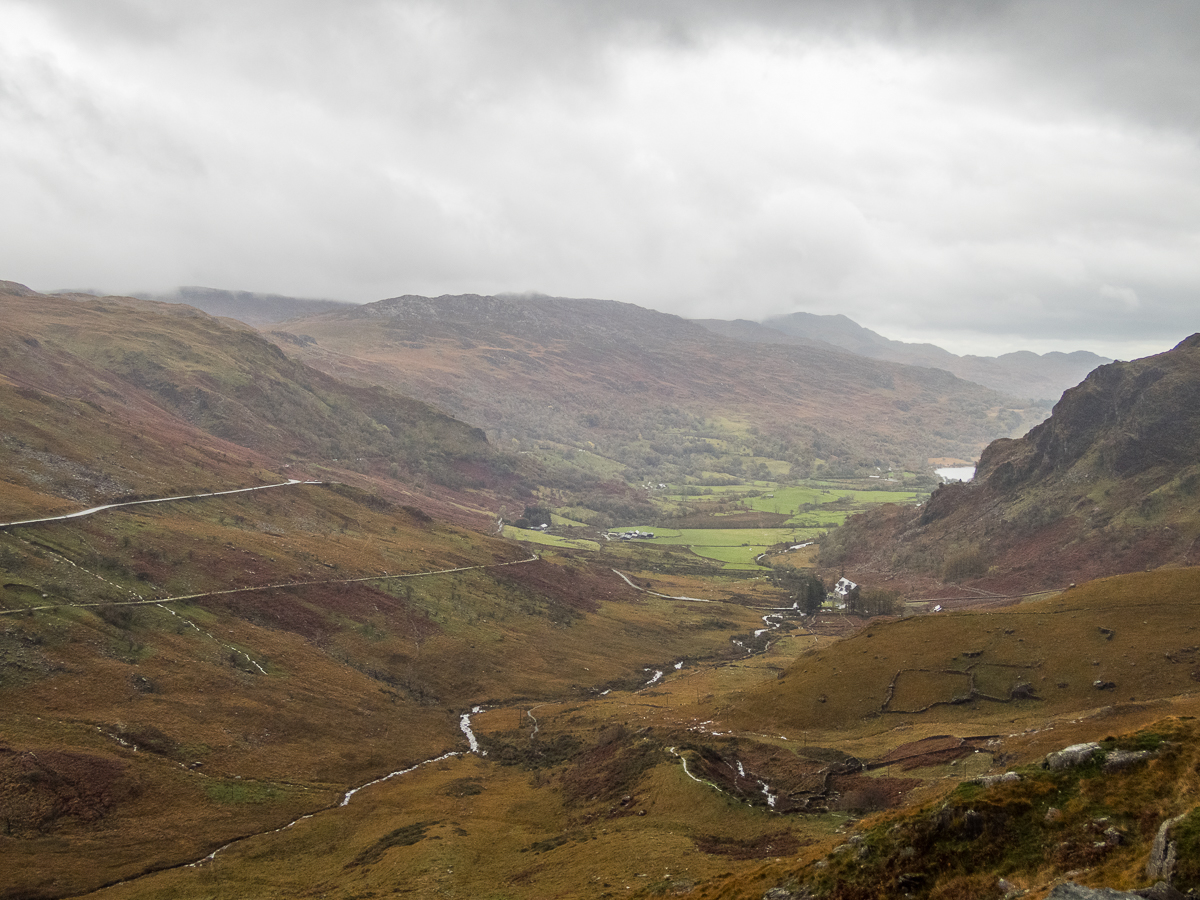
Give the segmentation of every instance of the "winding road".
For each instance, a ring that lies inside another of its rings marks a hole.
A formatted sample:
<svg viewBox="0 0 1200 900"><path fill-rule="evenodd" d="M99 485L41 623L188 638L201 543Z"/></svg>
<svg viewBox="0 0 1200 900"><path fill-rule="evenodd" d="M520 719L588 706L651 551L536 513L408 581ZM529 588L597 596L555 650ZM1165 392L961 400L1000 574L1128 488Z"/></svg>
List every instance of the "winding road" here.
<svg viewBox="0 0 1200 900"><path fill-rule="evenodd" d="M613 567L612 571L621 578L631 587L640 592L667 599L704 603L721 602L712 600L682 596L676 596L668 595L657 592L641 587L634 582L626 575Z"/></svg>
<svg viewBox="0 0 1200 900"><path fill-rule="evenodd" d="M387 573L347 578L292 581L224 589L167 597L85 603L58 603L15 609L0 610L0 616L56 609L105 606L162 605L214 596L321 585L343 584L450 574L530 563L540 558L535 552L528 558L499 563L483 564L400 574ZM339 801L299 816L275 828L242 836L217 847L201 858L153 869L114 883L125 884L171 869L195 867L210 862L226 849L259 836L286 830L309 818L347 806L360 791L386 781L409 774L425 766L469 754L486 755L479 745L471 726L471 716L482 711L482 707L476 706L460 715L459 724L469 750L451 750L346 790ZM0 529L66 521L116 509L140 505L217 497L299 485L319 485L325 482L290 479L286 482L223 491L112 503L61 515L0 523ZM637 591L667 599L705 603L721 601L662 594L639 586L623 573L611 570ZM688 769L687 760L672 746L669 751L680 760L687 775L720 791L716 784L697 777ZM524 711L532 723L531 739L538 733L540 725L533 712L544 704L539 704ZM763 616L764 622L769 628L779 627L781 616ZM263 675L268 675L259 663L239 649L240 653ZM774 799L765 783L759 780L770 806L774 807ZM187 625L209 636L214 637L185 617L179 616ZM664 671L655 671L651 685L663 678ZM684 663L678 662L673 667L679 670ZM123 744L119 736L109 735Z"/></svg>
<svg viewBox="0 0 1200 900"><path fill-rule="evenodd" d="M141 598L125 601L104 601L92 603L59 603L13 609L0 610L0 615L42 611L66 607L81 608L108 606L154 605L199 599L213 596L320 585L347 584L371 581L411 578L448 574L528 563L540 559L534 552L529 558L514 561L399 574L385 573L352 578L293 581L240 587L158 598ZM103 505L68 514L4 523L0 523L0 529L75 519L108 510L138 505L215 497L299 485L320 485L326 482L290 479L285 482L224 491L129 501Z"/></svg>
<svg viewBox="0 0 1200 900"><path fill-rule="evenodd" d="M0 523L0 529L18 526L38 524L80 518L111 509L133 506L229 495L290 486L299 484L310 485L325 484L319 481L304 481L290 479L286 482L215 492L127 501L103 505L71 513L55 516Z"/></svg>

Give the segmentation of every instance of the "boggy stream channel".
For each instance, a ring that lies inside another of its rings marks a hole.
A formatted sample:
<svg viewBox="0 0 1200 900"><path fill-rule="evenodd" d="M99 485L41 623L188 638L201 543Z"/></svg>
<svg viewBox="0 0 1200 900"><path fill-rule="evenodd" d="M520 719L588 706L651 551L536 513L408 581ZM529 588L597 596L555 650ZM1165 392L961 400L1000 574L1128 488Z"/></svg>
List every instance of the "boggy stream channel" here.
<svg viewBox="0 0 1200 900"><path fill-rule="evenodd" d="M143 872L132 877L97 886L94 890L130 883L161 872L204 865L229 848L259 836L282 832L307 819L348 805L356 794L375 785L409 774L429 765L472 753L487 757L487 751L481 748L471 725L471 717L484 711L484 707L477 705L459 715L459 725L468 746L468 750L451 750L409 766L389 773L347 790L338 802L302 815L276 828L254 832L227 842L200 858ZM761 618L765 626L748 635L732 638L731 642L749 655L765 653L772 645L771 634L787 625L790 631L805 615L797 606L772 608ZM644 671L652 675L635 693L659 683L668 669L679 671L687 665L683 659L662 668L647 667ZM687 761L673 746L667 750L678 759L689 778L725 793L719 785L697 776L688 769ZM756 778L771 810L775 808L777 798L765 781ZM687 597L667 597L629 583L639 590L671 599L705 603L713 601ZM753 777L738 760L737 766L740 777ZM531 714L536 706L525 711L533 721L535 734L538 724ZM596 698L610 695L611 689L595 692Z"/></svg>

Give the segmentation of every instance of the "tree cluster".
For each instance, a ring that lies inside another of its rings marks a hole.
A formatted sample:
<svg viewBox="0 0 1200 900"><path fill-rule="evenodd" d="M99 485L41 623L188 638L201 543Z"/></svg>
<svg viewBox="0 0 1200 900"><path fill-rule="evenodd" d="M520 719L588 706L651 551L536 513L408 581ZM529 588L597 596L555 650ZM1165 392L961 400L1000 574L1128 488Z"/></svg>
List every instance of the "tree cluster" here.
<svg viewBox="0 0 1200 900"><path fill-rule="evenodd" d="M805 613L811 615L819 611L825 601L827 592L824 582L818 575L788 566L775 567L770 577L773 584L786 590L790 599Z"/></svg>
<svg viewBox="0 0 1200 900"><path fill-rule="evenodd" d="M513 523L516 527L526 529L535 529L551 525L551 510L542 506L526 506L521 517Z"/></svg>

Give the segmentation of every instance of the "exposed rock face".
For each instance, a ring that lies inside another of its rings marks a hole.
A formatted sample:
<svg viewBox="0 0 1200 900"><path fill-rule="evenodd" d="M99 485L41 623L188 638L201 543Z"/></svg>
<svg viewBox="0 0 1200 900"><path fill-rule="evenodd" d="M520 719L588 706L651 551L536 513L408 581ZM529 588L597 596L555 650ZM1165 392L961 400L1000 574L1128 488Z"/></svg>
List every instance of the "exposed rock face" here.
<svg viewBox="0 0 1200 900"><path fill-rule="evenodd" d="M1147 877L1154 879L1160 879L1169 883L1173 874L1177 856L1176 842L1171 839L1171 833L1174 826L1185 818L1186 813L1165 821L1161 824L1153 844L1147 866Z"/></svg>
<svg viewBox="0 0 1200 900"><path fill-rule="evenodd" d="M1007 491L1063 471L1093 454L1119 476L1128 476L1158 465L1181 465L1194 461L1193 451L1200 436L1200 407L1197 403L1197 369L1200 362L1200 332L1182 341L1171 352L1127 363L1114 363L1099 367L1078 386L1065 392L1050 418L1018 440L996 441L982 453L973 483Z"/></svg>
<svg viewBox="0 0 1200 900"><path fill-rule="evenodd" d="M1109 773L1116 772L1134 765L1155 755L1152 751L1145 750L1139 751L1130 751L1114 750L1107 754L1104 765L1104 772Z"/></svg>
<svg viewBox="0 0 1200 900"><path fill-rule="evenodd" d="M985 787L990 787L996 784L1021 781L1021 777L1018 773L1010 771L1002 774L988 775L983 776L973 780L977 783Z"/></svg>
<svg viewBox="0 0 1200 900"><path fill-rule="evenodd" d="M1195 565L1200 527L1200 462L1195 449L1200 443L1200 334L1194 334L1164 354L1098 367L1083 383L1065 392L1050 417L1021 438L995 440L983 450L972 482L941 485L921 509L882 508L850 519L822 545L822 565L858 566L912 580L927 573L1001 592L1013 592L1170 565ZM950 565L965 549L974 550L974 568ZM1101 625L1099 632L1111 641L1117 632Z"/></svg>
<svg viewBox="0 0 1200 900"><path fill-rule="evenodd" d="M1137 893L1120 891L1110 888L1090 888L1071 882L1065 882L1056 886L1047 896L1047 900L1141 900L1141 895Z"/></svg>
<svg viewBox="0 0 1200 900"><path fill-rule="evenodd" d="M1101 749L1100 743L1090 742L1068 746L1061 750L1048 754L1044 763L1045 767L1054 770L1061 770L1082 764L1091 759L1093 755Z"/></svg>
<svg viewBox="0 0 1200 900"><path fill-rule="evenodd" d="M1134 892L1147 900L1184 900L1188 896L1181 892L1165 881L1160 881L1151 887L1139 890Z"/></svg>
<svg viewBox="0 0 1200 900"><path fill-rule="evenodd" d="M1170 352L1130 362L1117 362L1097 368L1080 385L1065 392L1049 418L1020 439L1003 439L992 442L981 454L972 483L948 485L935 492L921 521L930 522L986 491L1011 496L1026 487L1059 476L1080 463L1126 478L1156 466L1178 467L1195 462L1194 449L1200 441L1200 332L1182 341Z"/></svg>

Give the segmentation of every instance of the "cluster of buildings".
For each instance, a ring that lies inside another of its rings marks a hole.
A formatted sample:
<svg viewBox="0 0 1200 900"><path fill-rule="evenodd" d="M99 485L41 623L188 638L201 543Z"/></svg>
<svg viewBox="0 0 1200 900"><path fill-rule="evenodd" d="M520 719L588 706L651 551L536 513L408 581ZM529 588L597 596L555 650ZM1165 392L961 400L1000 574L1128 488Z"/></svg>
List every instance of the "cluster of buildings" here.
<svg viewBox="0 0 1200 900"><path fill-rule="evenodd" d="M646 539L652 539L655 537L654 533L637 530L633 530L618 533L614 532L606 533L609 539L623 540Z"/></svg>

